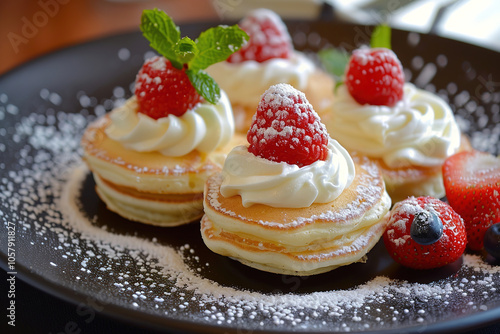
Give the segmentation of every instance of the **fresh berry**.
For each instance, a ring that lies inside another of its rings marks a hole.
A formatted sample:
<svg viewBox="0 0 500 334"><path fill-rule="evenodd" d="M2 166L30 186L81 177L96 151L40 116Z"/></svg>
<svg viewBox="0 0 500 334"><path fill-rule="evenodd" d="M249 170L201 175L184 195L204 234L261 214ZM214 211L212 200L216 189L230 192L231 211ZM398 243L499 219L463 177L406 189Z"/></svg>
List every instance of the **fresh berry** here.
<svg viewBox="0 0 500 334"><path fill-rule="evenodd" d="M484 240L484 247L487 252L494 257L499 260L500 260L500 223L497 223L492 225L486 230Z"/></svg>
<svg viewBox="0 0 500 334"><path fill-rule="evenodd" d="M460 216L447 204L433 197L411 197L403 201L396 203L390 214L387 228L383 236L386 248L393 259L404 266L416 269L428 269L441 267L458 260L465 250L467 240L464 225ZM411 231L414 224L419 224L420 216L423 211L426 222L434 225L432 214L441 222L437 225L442 224L442 234L438 238L433 227L429 229L430 235L426 237L421 236L427 243L434 239L431 244L422 244L413 239Z"/></svg>
<svg viewBox="0 0 500 334"><path fill-rule="evenodd" d="M416 213L411 224L410 235L413 240L419 244L424 245L429 245L434 243L440 239L443 233L443 224L439 218L437 214L432 211L421 211Z"/></svg>
<svg viewBox="0 0 500 334"><path fill-rule="evenodd" d="M149 116L154 119L158 119L169 115L182 116L187 110L191 109L202 100L191 83L184 69L181 70L174 68L170 61L163 57L156 56L146 61L136 77L135 90L140 112Z"/></svg>
<svg viewBox="0 0 500 334"><path fill-rule="evenodd" d="M288 58L291 56L293 49L291 38L285 25L279 16L275 13L267 9L259 9L252 12L239 23L240 28L246 32L250 37L249 41L237 52L231 55L227 60L228 62L237 63L247 60L254 60L258 62L263 62L269 59L278 58Z"/></svg>
<svg viewBox="0 0 500 334"><path fill-rule="evenodd" d="M393 106L402 99L403 95L404 77L402 65L396 55L390 49L382 48L369 48L366 47L354 50L347 66L345 76L345 84L350 94L358 103L363 104Z"/></svg>
<svg viewBox="0 0 500 334"><path fill-rule="evenodd" d="M451 156L446 159L443 168L443 177L446 194L449 203L463 219L466 227L468 240L468 247L472 250L481 250L483 247L484 235L486 231L491 225L500 221L500 158L497 158L487 153L476 151L464 151Z"/></svg>
<svg viewBox="0 0 500 334"><path fill-rule="evenodd" d="M304 94L287 84L278 84L271 87L263 94L250 128L247 134L247 139L250 144L248 150L255 155L276 162L284 162L302 167L327 158L329 136L318 115L306 98Z"/></svg>

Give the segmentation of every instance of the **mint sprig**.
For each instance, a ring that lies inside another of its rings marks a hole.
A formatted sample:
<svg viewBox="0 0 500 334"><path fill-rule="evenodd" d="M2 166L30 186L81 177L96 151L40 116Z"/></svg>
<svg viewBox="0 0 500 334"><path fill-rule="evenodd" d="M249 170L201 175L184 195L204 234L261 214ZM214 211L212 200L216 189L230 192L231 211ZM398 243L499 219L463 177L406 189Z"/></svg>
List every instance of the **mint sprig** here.
<svg viewBox="0 0 500 334"><path fill-rule="evenodd" d="M150 46L167 59L178 69L187 68L186 72L192 84L198 93L208 102L214 104L220 99L220 89L216 82L203 70L210 66L218 62L226 60L231 54L239 50L248 40L249 36L236 25L230 26L220 26L208 29L200 34L198 38L194 41L188 37L180 38L180 30L166 13L157 9L151 10L144 10L141 19L141 24L140 28L144 35L150 42Z"/></svg>

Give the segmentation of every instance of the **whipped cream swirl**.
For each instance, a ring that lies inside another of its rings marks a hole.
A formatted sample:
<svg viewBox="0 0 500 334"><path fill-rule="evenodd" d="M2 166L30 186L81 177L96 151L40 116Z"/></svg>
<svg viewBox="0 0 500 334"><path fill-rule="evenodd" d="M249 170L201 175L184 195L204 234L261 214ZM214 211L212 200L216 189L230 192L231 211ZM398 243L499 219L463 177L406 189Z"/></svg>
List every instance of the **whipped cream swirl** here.
<svg viewBox="0 0 500 334"><path fill-rule="evenodd" d="M243 207L248 207L257 203L280 208L297 208L308 207L313 203L327 203L332 201L340 195L353 181L355 174L355 167L352 159L348 153L337 141L330 139L328 146L328 155L325 161L319 160L310 165L300 167L282 162L274 162L256 156L248 151L247 146L236 146L227 156L223 169L223 180L220 191L225 198L237 195L241 195Z"/></svg>
<svg viewBox="0 0 500 334"><path fill-rule="evenodd" d="M234 133L234 121L231 106L226 94L221 89L221 97L217 104L213 105L207 102L199 104L181 116L170 115L156 120L139 112L136 97L132 97L122 106L113 110L110 114L111 123L105 131L110 138L119 142L129 149L141 152L150 152L157 151L166 156L176 157L185 155L195 150L205 153L209 153L223 146L229 142Z"/></svg>
<svg viewBox="0 0 500 334"><path fill-rule="evenodd" d="M220 86L230 96L231 102L243 105L257 105L263 92L272 85L280 83L287 83L300 90L304 90L307 86L310 75L315 71L315 65L307 56L302 53L295 51L290 59L275 58L262 62L248 60L238 63L220 62L209 67L206 71Z"/></svg>
<svg viewBox="0 0 500 334"><path fill-rule="evenodd" d="M350 151L357 151L374 158L381 158L389 168L403 167L412 165L428 167L441 165L447 157L457 152L460 146L460 132L451 109L443 99L429 92L416 88L413 84L405 83L403 99L393 107L369 105L361 105L354 100L347 90L345 86L339 87L332 111L331 118L325 124L331 136L336 139Z"/></svg>

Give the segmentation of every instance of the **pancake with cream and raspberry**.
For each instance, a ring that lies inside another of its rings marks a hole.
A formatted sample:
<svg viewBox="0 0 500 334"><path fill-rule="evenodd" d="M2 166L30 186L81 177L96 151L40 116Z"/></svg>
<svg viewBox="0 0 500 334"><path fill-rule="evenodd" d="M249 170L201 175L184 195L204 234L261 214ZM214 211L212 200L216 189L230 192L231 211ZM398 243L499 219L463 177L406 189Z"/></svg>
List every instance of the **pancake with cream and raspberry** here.
<svg viewBox="0 0 500 334"><path fill-rule="evenodd" d="M252 121L252 117L258 105L262 92L272 85L280 83L287 83L304 92L317 112L321 115L332 103L334 83L332 78L317 67L315 63L303 53L295 50L286 26L277 14L267 9L258 9L249 13L238 25L250 35L250 41L237 52L230 56L226 62L220 62L209 67L207 71L227 93L232 104L237 131L246 133Z"/></svg>
<svg viewBox="0 0 500 334"><path fill-rule="evenodd" d="M372 48L364 47L354 51L346 68L345 85L338 88L330 113L324 117L325 124L332 135L348 150L368 157L377 164L383 175L388 192L394 202L402 200L409 196L431 196L440 198L445 194L442 177L441 166L447 157L461 150L471 149L466 137L461 134L451 109L445 101L436 95L418 88L410 83L405 83L402 66L394 52L386 48Z"/></svg>
<svg viewBox="0 0 500 334"><path fill-rule="evenodd" d="M384 216L388 212L391 202L376 166L366 158L358 157L352 158L338 142L330 138L324 126L303 93L286 84L278 84L269 88L263 95L247 137L249 145L236 147L229 153L221 173L214 174L207 181L204 198L205 214L201 221L201 231L204 242L212 251L235 259L246 265L268 272L295 275L314 275L355 262L363 261L367 252L375 245L385 230Z"/></svg>
<svg viewBox="0 0 500 334"><path fill-rule="evenodd" d="M232 147L244 141L244 136L234 136L234 121L230 103L226 95L202 69L212 64L194 54L188 57L189 52L175 53L181 43L187 42L180 38L178 29L173 22L165 13L156 10L144 12L141 27L145 36L155 45L162 36L169 35L171 39L163 41L158 51L166 56L156 56L146 61L136 77L135 94L122 105L88 126L81 141L85 161L93 173L96 184L96 192L111 210L130 220L161 226L174 226L194 221L203 215L202 194L206 180L210 174L221 169L224 159ZM220 54L212 54L210 61L222 61L243 43L246 34L236 26L226 27L221 26L202 33L195 43L199 52L223 39L233 46L218 44ZM153 24L159 20L168 24L160 26Z"/></svg>

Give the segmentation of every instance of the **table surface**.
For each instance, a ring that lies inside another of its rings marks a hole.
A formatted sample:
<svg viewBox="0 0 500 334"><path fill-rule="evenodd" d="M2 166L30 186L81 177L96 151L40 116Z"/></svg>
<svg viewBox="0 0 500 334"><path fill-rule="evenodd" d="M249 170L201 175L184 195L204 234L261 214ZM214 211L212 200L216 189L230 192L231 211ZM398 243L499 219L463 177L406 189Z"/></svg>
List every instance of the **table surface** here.
<svg viewBox="0 0 500 334"><path fill-rule="evenodd" d="M179 23L201 20L206 21L220 18L211 1L201 0L170 0L166 1L144 0L89 0L85 1L77 0L17 0L13 1L0 1L0 75L25 62L51 51L97 38L103 36L137 29L143 8L159 8L169 13ZM98 333L107 332L134 333L140 331L138 327L112 319L98 312L92 317L82 315L77 306L52 296L25 283L17 277L16 284L16 328L9 326L4 318L0 323L0 333ZM465 332L471 334L500 333L500 323ZM8 290L7 273L1 269L0 282L0 295L6 294ZM1 298L3 311L8 307L5 303L7 298Z"/></svg>

